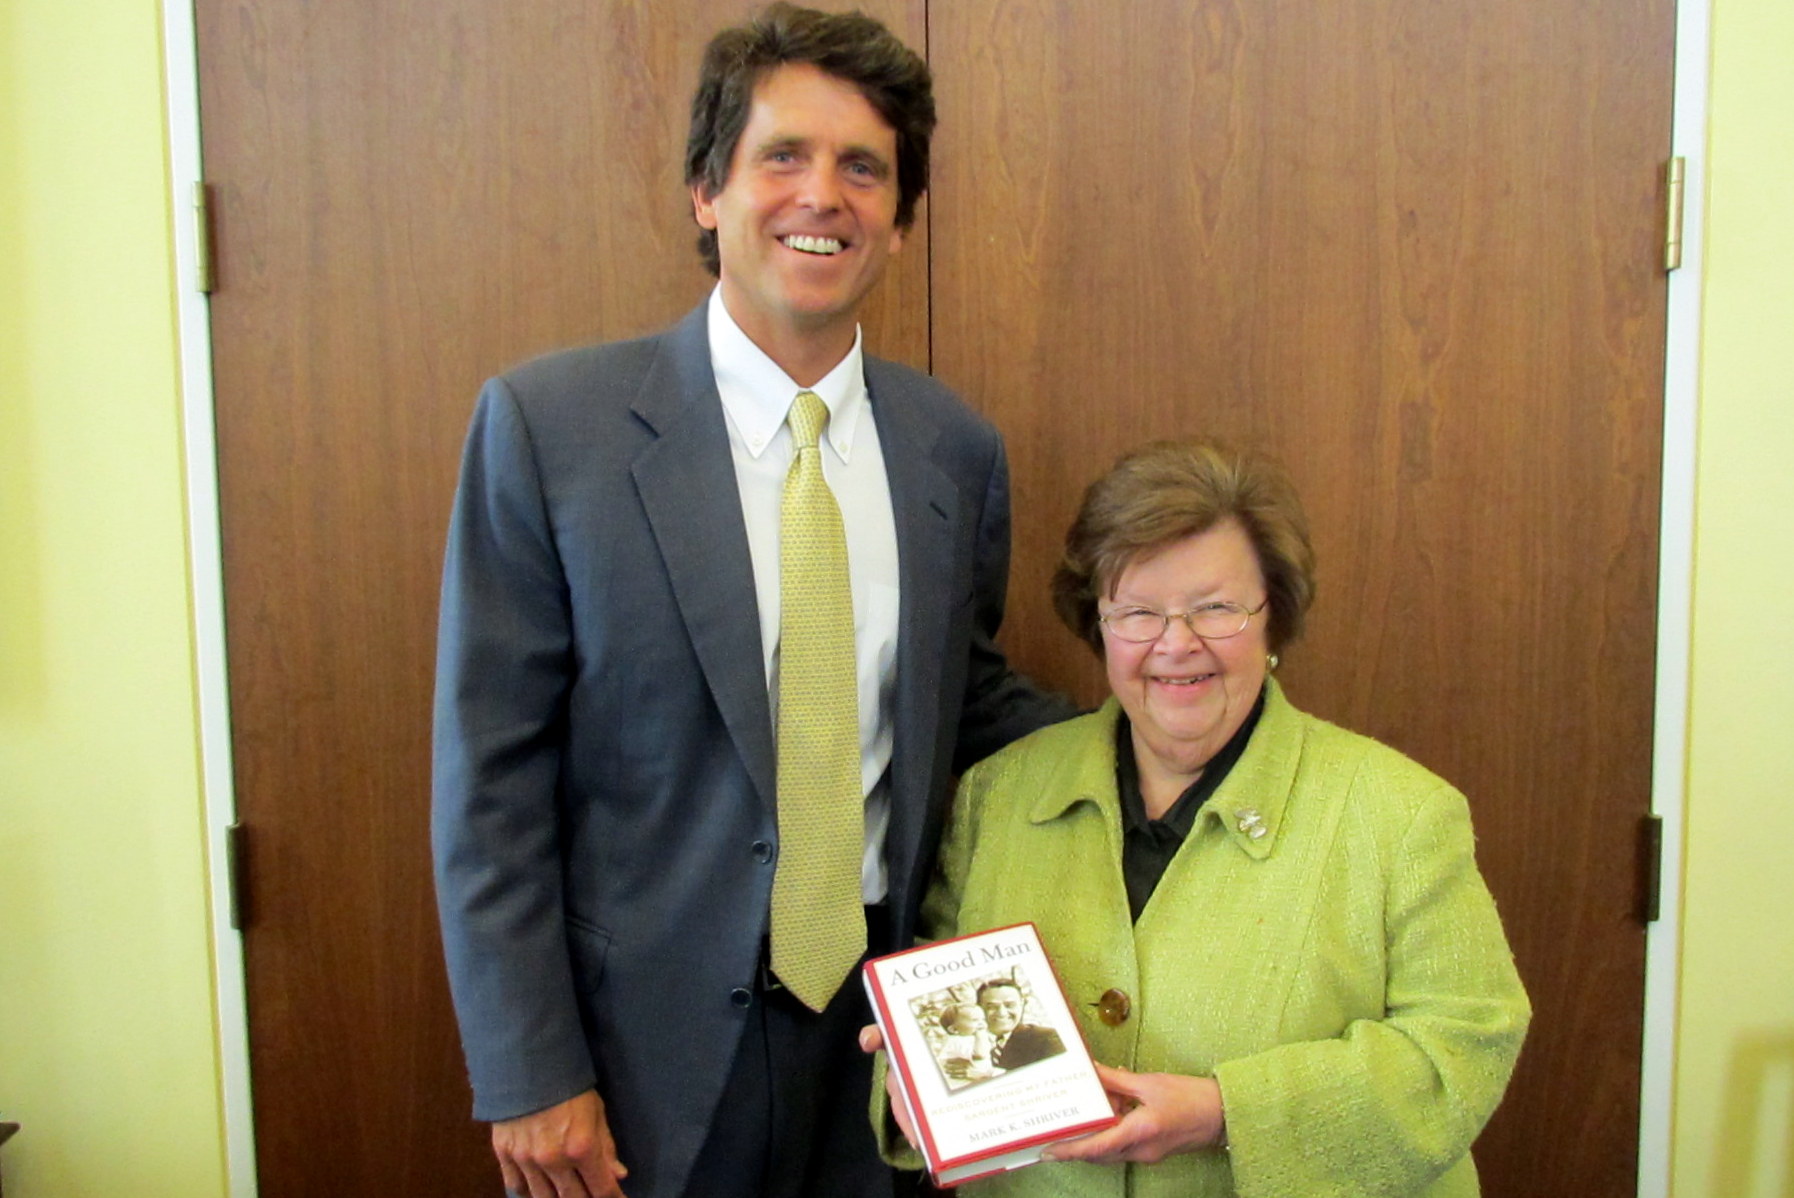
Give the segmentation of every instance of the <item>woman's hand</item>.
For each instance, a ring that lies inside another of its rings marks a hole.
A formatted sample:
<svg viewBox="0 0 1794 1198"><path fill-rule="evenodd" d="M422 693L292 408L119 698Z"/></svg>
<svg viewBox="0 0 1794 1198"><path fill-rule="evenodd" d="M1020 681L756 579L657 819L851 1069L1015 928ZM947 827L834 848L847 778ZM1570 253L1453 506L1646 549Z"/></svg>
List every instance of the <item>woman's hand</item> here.
<svg viewBox="0 0 1794 1198"><path fill-rule="evenodd" d="M887 1096L889 1109L894 1122L913 1148L918 1147L917 1138L911 1124L906 1106L897 1088L894 1068L887 1062L884 1084ZM874 1053L884 1048L880 1029L875 1025L865 1025L859 1034L859 1044L863 1052Z"/></svg>
<svg viewBox="0 0 1794 1198"><path fill-rule="evenodd" d="M1094 1163L1157 1162L1168 1156L1218 1146L1224 1141L1225 1124L1220 1087L1213 1079L1163 1073L1142 1074L1097 1064L1098 1075L1122 1121L1100 1132L1048 1146L1044 1159L1085 1161Z"/></svg>

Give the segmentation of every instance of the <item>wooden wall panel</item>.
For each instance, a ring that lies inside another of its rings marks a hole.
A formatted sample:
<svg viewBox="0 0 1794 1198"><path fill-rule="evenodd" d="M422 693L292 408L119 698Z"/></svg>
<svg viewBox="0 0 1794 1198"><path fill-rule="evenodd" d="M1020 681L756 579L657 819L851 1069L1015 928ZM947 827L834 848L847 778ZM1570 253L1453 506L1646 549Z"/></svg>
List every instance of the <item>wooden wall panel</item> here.
<svg viewBox="0 0 1794 1198"><path fill-rule="evenodd" d="M1634 1186L1643 950L1636 908L1635 823L1648 809L1664 304L1658 179L1668 148L1673 10L1669 4L1379 0L1370 4L1143 0L1120 6L1029 0L959 0L931 7L929 30L943 113L934 193L933 354L935 373L980 404L1007 433L1015 479L1016 554L1007 644L1025 668L1092 699L1102 690L1099 666L1053 622L1045 586L1082 487L1123 451L1153 438L1205 433L1273 452L1291 468L1310 509L1320 561L1320 594L1308 640L1288 654L1281 674L1299 705L1395 744L1459 784L1472 798L1484 863L1539 1012L1514 1087L1478 1150L1492 1195L1630 1195Z"/></svg>

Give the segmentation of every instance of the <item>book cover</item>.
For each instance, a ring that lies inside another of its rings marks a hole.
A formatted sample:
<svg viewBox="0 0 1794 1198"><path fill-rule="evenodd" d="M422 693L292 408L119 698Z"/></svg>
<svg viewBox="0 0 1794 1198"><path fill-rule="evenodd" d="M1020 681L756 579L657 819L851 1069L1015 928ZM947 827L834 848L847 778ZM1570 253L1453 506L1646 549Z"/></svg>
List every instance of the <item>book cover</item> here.
<svg viewBox="0 0 1794 1198"><path fill-rule="evenodd" d="M1034 925L1025 923L964 936L874 959L864 965L863 976L899 1090L935 1184L948 1186L1036 1162L1048 1144L1112 1125L1117 1119L1098 1080L1081 1033Z"/></svg>

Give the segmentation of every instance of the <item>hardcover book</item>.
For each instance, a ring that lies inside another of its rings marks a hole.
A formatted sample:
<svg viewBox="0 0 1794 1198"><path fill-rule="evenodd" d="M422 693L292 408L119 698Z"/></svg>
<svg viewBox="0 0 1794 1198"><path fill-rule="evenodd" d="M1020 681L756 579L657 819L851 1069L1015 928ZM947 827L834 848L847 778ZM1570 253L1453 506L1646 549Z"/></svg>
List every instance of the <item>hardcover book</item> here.
<svg viewBox="0 0 1794 1198"><path fill-rule="evenodd" d="M1049 1144L1101 1129L1117 1121L1075 1019L1033 923L1025 923L964 936L877 958L864 965L863 976L902 1100L934 1183L946 1187L1036 1162Z"/></svg>

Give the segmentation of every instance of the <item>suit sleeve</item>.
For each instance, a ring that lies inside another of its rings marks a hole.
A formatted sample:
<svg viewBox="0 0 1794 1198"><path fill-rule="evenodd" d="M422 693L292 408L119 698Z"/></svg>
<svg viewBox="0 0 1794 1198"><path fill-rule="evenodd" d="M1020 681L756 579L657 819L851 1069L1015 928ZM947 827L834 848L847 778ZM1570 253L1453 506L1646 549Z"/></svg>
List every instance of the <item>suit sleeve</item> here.
<svg viewBox="0 0 1794 1198"><path fill-rule="evenodd" d="M1353 1022L1334 1040L1290 1043L1220 1066L1215 1073L1223 1092L1234 1181L1241 1198L1294 1194L1317 1196L1413 1194L1464 1156L1504 1093L1531 1013L1493 903L1475 864L1469 814L1462 796L1444 787L1422 804L1391 856L1386 893L1386 1015Z"/></svg>
<svg viewBox="0 0 1794 1198"><path fill-rule="evenodd" d="M556 790L563 749L564 709L572 672L572 636L566 587L530 433L516 399L502 380L493 380L480 397L468 436L446 549L439 632L433 743L432 843L445 954L479 1119L500 1120L542 1109L591 1087L595 1076L576 1007L562 904Z"/></svg>
<svg viewBox="0 0 1794 1198"><path fill-rule="evenodd" d="M974 615L965 697L952 767L958 773L1032 731L1078 714L1075 707L1064 697L1044 691L1026 677L1013 671L995 639L1003 621L1010 562L1010 526L1009 481L1005 449L998 439L993 452L981 510L974 565Z"/></svg>

